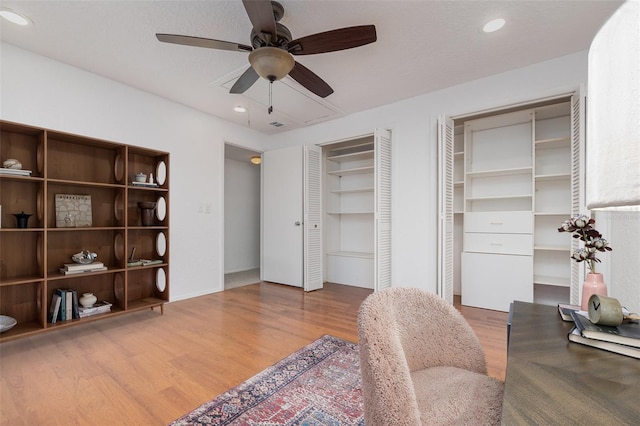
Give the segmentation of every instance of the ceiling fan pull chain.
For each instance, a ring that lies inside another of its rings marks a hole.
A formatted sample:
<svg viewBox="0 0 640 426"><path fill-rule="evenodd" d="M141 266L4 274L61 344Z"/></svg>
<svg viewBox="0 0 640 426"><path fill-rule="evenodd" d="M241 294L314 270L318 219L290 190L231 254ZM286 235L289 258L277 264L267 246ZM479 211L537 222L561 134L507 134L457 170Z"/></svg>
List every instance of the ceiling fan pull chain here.
<svg viewBox="0 0 640 426"><path fill-rule="evenodd" d="M271 80L269 86L269 103L268 114L270 114L273 112L272 99L272 92L273 80Z"/></svg>

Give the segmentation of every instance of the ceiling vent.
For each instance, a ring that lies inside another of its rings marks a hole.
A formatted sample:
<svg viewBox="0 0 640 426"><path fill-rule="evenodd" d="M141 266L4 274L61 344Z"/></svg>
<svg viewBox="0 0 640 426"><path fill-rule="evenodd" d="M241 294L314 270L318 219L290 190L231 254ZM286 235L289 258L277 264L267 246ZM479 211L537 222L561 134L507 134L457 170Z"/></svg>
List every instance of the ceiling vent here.
<svg viewBox="0 0 640 426"><path fill-rule="evenodd" d="M275 121L268 123L272 126L276 127L280 128L278 127L283 127L284 125L285 124Z"/></svg>

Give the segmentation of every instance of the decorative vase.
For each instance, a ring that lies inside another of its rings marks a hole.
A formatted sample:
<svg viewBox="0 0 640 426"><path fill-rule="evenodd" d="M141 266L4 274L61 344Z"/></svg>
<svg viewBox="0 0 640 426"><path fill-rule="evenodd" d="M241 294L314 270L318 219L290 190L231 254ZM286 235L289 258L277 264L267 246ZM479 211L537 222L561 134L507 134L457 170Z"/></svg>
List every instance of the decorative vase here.
<svg viewBox="0 0 640 426"><path fill-rule="evenodd" d="M97 299L97 297L92 293L83 293L82 297L80 297L79 302L83 307L87 308L92 306L96 303Z"/></svg>
<svg viewBox="0 0 640 426"><path fill-rule="evenodd" d="M603 277L601 273L588 273L583 284L582 291L582 296L581 309L584 311L588 311L588 303L591 296L595 294L601 296L607 296L607 288L604 282Z"/></svg>
<svg viewBox="0 0 640 426"><path fill-rule="evenodd" d="M22 212L17 214L12 214L16 217L17 223L17 228L23 229L28 227L28 219L33 215L31 214L25 214L23 210Z"/></svg>
<svg viewBox="0 0 640 426"><path fill-rule="evenodd" d="M141 212L141 220L142 226L154 226L154 211L156 207L157 202L138 202L138 206Z"/></svg>

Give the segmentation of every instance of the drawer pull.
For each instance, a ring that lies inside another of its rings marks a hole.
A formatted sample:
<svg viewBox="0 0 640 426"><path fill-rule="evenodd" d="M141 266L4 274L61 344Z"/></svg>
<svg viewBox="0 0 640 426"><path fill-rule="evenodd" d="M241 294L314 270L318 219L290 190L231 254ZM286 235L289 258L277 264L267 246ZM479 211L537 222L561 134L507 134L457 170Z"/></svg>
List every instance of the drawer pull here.
<svg viewBox="0 0 640 426"><path fill-rule="evenodd" d="M495 246L500 246L504 245L501 243L497 243L494 242L490 243L490 245Z"/></svg>
<svg viewBox="0 0 640 426"><path fill-rule="evenodd" d="M491 225L503 225L503 222L491 222Z"/></svg>

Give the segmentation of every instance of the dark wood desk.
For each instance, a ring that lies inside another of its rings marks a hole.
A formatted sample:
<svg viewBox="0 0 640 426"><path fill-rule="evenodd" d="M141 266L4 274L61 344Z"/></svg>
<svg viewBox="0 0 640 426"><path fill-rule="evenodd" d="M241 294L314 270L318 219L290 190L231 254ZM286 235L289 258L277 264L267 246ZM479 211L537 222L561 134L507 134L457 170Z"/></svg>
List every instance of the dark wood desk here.
<svg viewBox="0 0 640 426"><path fill-rule="evenodd" d="M640 425L640 360L567 341L567 333L572 329L572 323L561 321L556 307L520 302L515 302L512 307L502 424L510 425Z"/></svg>

